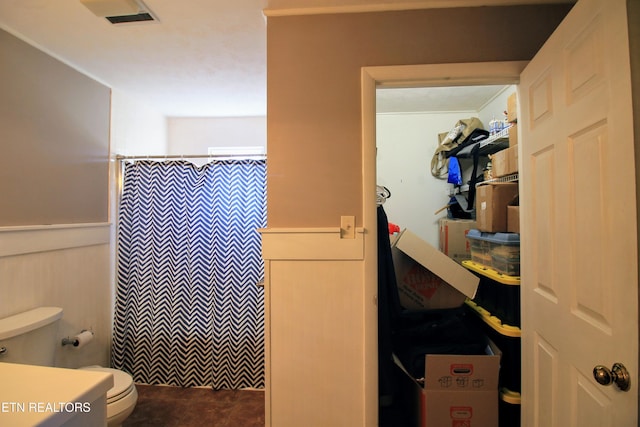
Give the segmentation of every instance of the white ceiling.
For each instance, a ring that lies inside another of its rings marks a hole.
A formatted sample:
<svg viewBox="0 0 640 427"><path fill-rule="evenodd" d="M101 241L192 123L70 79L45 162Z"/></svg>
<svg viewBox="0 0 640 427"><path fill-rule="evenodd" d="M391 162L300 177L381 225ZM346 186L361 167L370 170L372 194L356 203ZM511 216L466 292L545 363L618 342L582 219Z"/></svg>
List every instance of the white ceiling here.
<svg viewBox="0 0 640 427"><path fill-rule="evenodd" d="M558 3L562 0L338 0L145 0L145 4L157 18L158 22L114 25L103 18L97 17L78 0L0 0L0 27L108 86L125 94L145 101L149 106L170 117L225 117L264 116L266 112L266 21L263 10L269 14L316 13L329 6L334 11L378 10L391 5L396 8L475 6L494 4ZM401 91L398 96L406 98L413 96Z"/></svg>
<svg viewBox="0 0 640 427"><path fill-rule="evenodd" d="M487 85L489 86L469 86L414 88L379 88L376 92L376 109L378 113L419 112L443 112L466 111L479 111L509 86Z"/></svg>

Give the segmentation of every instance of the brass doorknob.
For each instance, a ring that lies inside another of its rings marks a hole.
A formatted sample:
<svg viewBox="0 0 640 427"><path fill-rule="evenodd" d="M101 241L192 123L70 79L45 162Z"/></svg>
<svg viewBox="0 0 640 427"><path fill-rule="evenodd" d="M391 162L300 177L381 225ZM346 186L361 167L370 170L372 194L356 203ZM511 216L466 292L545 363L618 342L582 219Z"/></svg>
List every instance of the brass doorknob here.
<svg viewBox="0 0 640 427"><path fill-rule="evenodd" d="M614 364L611 370L602 365L597 365L593 370L594 379L601 385L610 385L615 383L620 390L625 391L629 391L631 379L629 373L626 368L622 363L614 363Z"/></svg>

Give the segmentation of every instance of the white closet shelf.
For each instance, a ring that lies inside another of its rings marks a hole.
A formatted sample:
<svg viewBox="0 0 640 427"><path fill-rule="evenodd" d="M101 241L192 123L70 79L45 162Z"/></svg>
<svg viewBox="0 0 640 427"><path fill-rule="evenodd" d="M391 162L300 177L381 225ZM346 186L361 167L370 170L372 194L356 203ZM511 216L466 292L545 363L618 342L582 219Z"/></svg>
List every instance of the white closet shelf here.
<svg viewBox="0 0 640 427"><path fill-rule="evenodd" d="M510 182L518 181L519 177L519 175L517 172L512 174L501 177L483 181L477 184L476 186L489 183Z"/></svg>
<svg viewBox="0 0 640 427"><path fill-rule="evenodd" d="M499 143L506 139L508 143L509 137L509 129L514 125L511 123L508 124L510 125L503 129L499 132L495 134L490 136L484 140L480 142L480 148Z"/></svg>
<svg viewBox="0 0 640 427"><path fill-rule="evenodd" d="M480 156L486 156L494 153L509 147L509 128L513 125L511 124L498 133L494 134L479 142L477 146L478 154ZM469 158L473 157L473 150L476 146L474 144L470 144L459 151L454 155L460 159Z"/></svg>
<svg viewBox="0 0 640 427"><path fill-rule="evenodd" d="M476 184L476 187L480 185L492 183L507 182L513 182L518 181L519 177L519 173L516 173L501 177L483 181ZM451 196L469 191L469 185L465 184L458 187L451 188L447 191L447 195Z"/></svg>

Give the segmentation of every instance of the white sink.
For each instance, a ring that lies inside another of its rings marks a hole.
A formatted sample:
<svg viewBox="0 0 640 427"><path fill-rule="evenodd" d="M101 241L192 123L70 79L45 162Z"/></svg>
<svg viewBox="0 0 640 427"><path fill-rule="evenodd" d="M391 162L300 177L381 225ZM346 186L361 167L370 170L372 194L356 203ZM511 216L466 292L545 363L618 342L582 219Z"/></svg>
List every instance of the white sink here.
<svg viewBox="0 0 640 427"><path fill-rule="evenodd" d="M113 376L109 373L6 363L0 363L0 426L63 426L68 427L83 426L106 426L106 393L113 385Z"/></svg>

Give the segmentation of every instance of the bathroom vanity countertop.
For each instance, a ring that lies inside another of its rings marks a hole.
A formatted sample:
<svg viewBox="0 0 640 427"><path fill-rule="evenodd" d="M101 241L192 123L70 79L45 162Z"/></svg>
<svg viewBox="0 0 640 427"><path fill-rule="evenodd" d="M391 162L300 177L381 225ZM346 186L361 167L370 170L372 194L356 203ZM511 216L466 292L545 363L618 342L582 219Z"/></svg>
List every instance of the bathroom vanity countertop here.
<svg viewBox="0 0 640 427"><path fill-rule="evenodd" d="M106 417L106 393L113 385L113 376L108 373L70 369L35 366L7 363L0 363L0 426L57 426L65 424L75 425L73 418Z"/></svg>

